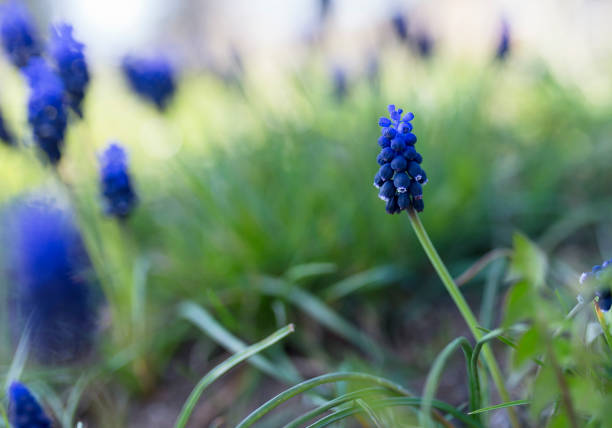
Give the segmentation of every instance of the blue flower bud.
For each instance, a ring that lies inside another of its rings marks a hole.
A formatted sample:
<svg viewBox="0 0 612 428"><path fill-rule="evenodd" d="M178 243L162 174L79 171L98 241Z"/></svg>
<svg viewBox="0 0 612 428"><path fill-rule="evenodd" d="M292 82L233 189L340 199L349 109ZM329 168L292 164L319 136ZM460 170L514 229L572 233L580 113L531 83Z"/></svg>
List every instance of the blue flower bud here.
<svg viewBox="0 0 612 428"><path fill-rule="evenodd" d="M123 219L129 216L133 210L137 202L137 197L132 186L131 180L128 169L127 158L125 151L119 144L111 143L103 153L100 159L101 169L100 170L102 194L105 205L105 212L110 215Z"/></svg>
<svg viewBox="0 0 612 428"><path fill-rule="evenodd" d="M406 133L405 136L405 140L407 144L413 145L417 142L417 138L415 134L411 133Z"/></svg>
<svg viewBox="0 0 612 428"><path fill-rule="evenodd" d="M150 58L137 58L129 56L122 60L122 69L131 87L138 95L151 102L161 111L165 109L169 103L175 92L176 87L175 78L175 71L168 59L163 56L158 56Z"/></svg>
<svg viewBox="0 0 612 428"><path fill-rule="evenodd" d="M396 189L392 181L386 181L381 187L379 193L379 198L385 201L388 201L394 197L396 193Z"/></svg>
<svg viewBox="0 0 612 428"><path fill-rule="evenodd" d="M414 114L411 112L407 112L402 119L402 121L407 122L409 122L413 120L414 118Z"/></svg>
<svg viewBox="0 0 612 428"><path fill-rule="evenodd" d="M401 155L397 155L393 160L391 163L391 166L393 170L398 172L402 172L406 171L408 165L408 161L402 156Z"/></svg>
<svg viewBox="0 0 612 428"><path fill-rule="evenodd" d="M392 141L391 139L391 143L390 147L395 151L399 153L403 152L406 148L406 144L403 138L397 138L402 134L397 134L397 135Z"/></svg>
<svg viewBox="0 0 612 428"><path fill-rule="evenodd" d="M596 292L596 296L598 297L597 304L602 311L609 311L612 305L612 294L609 288L605 288L607 289L601 290Z"/></svg>
<svg viewBox="0 0 612 428"><path fill-rule="evenodd" d="M403 151L403 155L406 159L410 161L415 159L416 158L418 153L414 147L415 146L406 146L405 150Z"/></svg>
<svg viewBox="0 0 612 428"><path fill-rule="evenodd" d="M413 127L411 123L407 122L401 122L398 126L398 132L404 134L406 134L412 131Z"/></svg>
<svg viewBox="0 0 612 428"><path fill-rule="evenodd" d="M408 175L404 172L400 172L396 174L393 180L394 185L397 189L397 191L404 194L411 185L411 181L412 181Z"/></svg>
<svg viewBox="0 0 612 428"><path fill-rule="evenodd" d="M412 204L414 208L417 212L422 212L424 208L424 201L423 203L422 195L418 196L413 198Z"/></svg>
<svg viewBox="0 0 612 428"><path fill-rule="evenodd" d="M391 141L387 138L383 136L382 136L378 138L378 143L381 148L385 148L390 146Z"/></svg>
<svg viewBox="0 0 612 428"><path fill-rule="evenodd" d="M419 183L415 181L411 181L410 185L409 186L409 192L413 198L414 197L422 196L423 192L422 191L422 187Z"/></svg>
<svg viewBox="0 0 612 428"><path fill-rule="evenodd" d="M389 127L391 124L392 123L390 119L385 117L381 117L378 122L379 126L384 127Z"/></svg>
<svg viewBox="0 0 612 428"><path fill-rule="evenodd" d="M387 162L391 162L394 158L396 155L395 151L389 147L382 149L381 153L382 158Z"/></svg>
<svg viewBox="0 0 612 428"><path fill-rule="evenodd" d="M394 172L390 164L386 163L387 164L382 165L379 170L379 173L382 179L386 181L391 179L393 176Z"/></svg>
<svg viewBox="0 0 612 428"><path fill-rule="evenodd" d="M427 176L424 170L422 170L420 179L416 180L421 184L425 184L429 181L428 180Z"/></svg>
<svg viewBox="0 0 612 428"><path fill-rule="evenodd" d="M390 126L391 127L382 128L382 135L390 139L393 139L397 133L396 129Z"/></svg>
<svg viewBox="0 0 612 428"><path fill-rule="evenodd" d="M377 157L377 163L380 165L382 165L389 162L387 160L386 161L383 154L381 151Z"/></svg>
<svg viewBox="0 0 612 428"><path fill-rule="evenodd" d="M396 34L401 41L406 41L408 37L408 33L406 20L403 15L398 12L393 15L391 19L392 26Z"/></svg>
<svg viewBox="0 0 612 428"><path fill-rule="evenodd" d="M385 180L383 180L379 173L376 173L376 174L374 178L374 186L378 188L379 188L384 184Z"/></svg>
<svg viewBox="0 0 612 428"><path fill-rule="evenodd" d="M411 161L408 166L407 170L409 175L416 180L419 181L421 180L424 172L418 163Z"/></svg>
<svg viewBox="0 0 612 428"><path fill-rule="evenodd" d="M17 382L13 382L10 386L8 391L9 405L9 420L13 428L51 428L51 422L40 405L24 384Z"/></svg>
<svg viewBox="0 0 612 428"><path fill-rule="evenodd" d="M393 214L397 213L401 211L398 204L398 200L397 196L394 196L387 201L385 209L386 209L387 213L392 214Z"/></svg>
<svg viewBox="0 0 612 428"><path fill-rule="evenodd" d="M411 160L413 160L419 164L421 164L423 160L422 155L420 153L416 152L417 153L413 156L415 157Z"/></svg>
<svg viewBox="0 0 612 428"><path fill-rule="evenodd" d="M410 196L408 192L398 193L397 199L400 210L408 209L410 207L411 203Z"/></svg>

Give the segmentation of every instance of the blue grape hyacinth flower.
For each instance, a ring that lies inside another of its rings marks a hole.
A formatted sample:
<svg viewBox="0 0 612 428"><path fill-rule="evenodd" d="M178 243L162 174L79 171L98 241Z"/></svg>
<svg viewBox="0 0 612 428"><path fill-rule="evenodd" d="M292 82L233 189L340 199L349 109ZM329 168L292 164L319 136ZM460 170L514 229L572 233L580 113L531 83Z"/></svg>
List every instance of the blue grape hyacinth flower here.
<svg viewBox="0 0 612 428"><path fill-rule="evenodd" d="M597 306L603 311L609 311L612 306L612 294L609 283L612 276L612 259L603 262L601 265L595 265L590 272L585 272L580 275L580 284L584 284L588 282L593 282L593 287L596 288L595 294Z"/></svg>
<svg viewBox="0 0 612 428"><path fill-rule="evenodd" d="M23 4L15 0L11 0L0 8L1 19L0 24L0 33L5 52L10 60L16 67L21 68L27 64L31 57L40 55L42 49L39 41L35 24L29 12Z"/></svg>
<svg viewBox="0 0 612 428"><path fill-rule="evenodd" d="M397 12L392 15L391 19L391 23L394 31L398 38L403 42L408 41L408 27L406 19L400 12Z"/></svg>
<svg viewBox="0 0 612 428"><path fill-rule="evenodd" d="M133 188L128 168L128 161L126 152L118 143L111 143L103 153L100 158L100 167L101 191L105 207L105 212L110 215L123 219L128 217L133 210L137 202L137 196Z"/></svg>
<svg viewBox="0 0 612 428"><path fill-rule="evenodd" d="M5 144L12 145L16 143L12 134L6 126L4 119L1 113L0 114L0 140L3 141Z"/></svg>
<svg viewBox="0 0 612 428"><path fill-rule="evenodd" d="M122 69L127 79L130 86L138 95L151 102L161 111L165 110L173 96L176 88L174 68L166 57L160 55L155 57L147 58L138 58L130 56L125 57L122 62Z"/></svg>
<svg viewBox="0 0 612 428"><path fill-rule="evenodd" d="M51 428L51 422L34 396L30 392L26 386L19 382L12 382L8 390L9 406L9 421L13 428Z"/></svg>
<svg viewBox="0 0 612 428"><path fill-rule="evenodd" d="M81 107L90 78L87 65L83 51L85 45L73 39L73 27L64 23L52 28L52 34L50 48L50 52L56 65L58 74L62 80L64 85L68 104L79 117L82 117L82 107Z"/></svg>
<svg viewBox="0 0 612 428"><path fill-rule="evenodd" d="M9 288L9 301L11 329L16 340L28 331L30 351L41 363L63 363L83 357L91 350L95 334L97 317L97 295L90 262L79 232L70 213L48 201L40 200L21 201L8 210L4 225L3 238L12 244L7 249L7 269Z"/></svg>
<svg viewBox="0 0 612 428"><path fill-rule="evenodd" d="M411 122L414 117L413 113L407 113L402 116L403 109L396 110L395 105L389 105L388 110L391 118L383 117L379 119L382 134L378 141L381 151L377 157L377 161L380 167L374 178L374 184L379 190L379 198L386 202L386 210L390 215L411 208L419 212L424 209L422 187L427 181L426 173L421 167L422 157L414 148L417 138L412 132L413 127Z"/></svg>
<svg viewBox="0 0 612 428"><path fill-rule="evenodd" d="M34 140L52 164L57 164L61 158L67 122L67 114L64 95L64 86L62 81L42 58L33 58L23 70L29 82L30 90L28 105L28 120L32 128Z"/></svg>
<svg viewBox="0 0 612 428"><path fill-rule="evenodd" d="M496 58L501 61L507 58L510 52L510 28L508 22L505 20L502 21L500 36L496 52Z"/></svg>

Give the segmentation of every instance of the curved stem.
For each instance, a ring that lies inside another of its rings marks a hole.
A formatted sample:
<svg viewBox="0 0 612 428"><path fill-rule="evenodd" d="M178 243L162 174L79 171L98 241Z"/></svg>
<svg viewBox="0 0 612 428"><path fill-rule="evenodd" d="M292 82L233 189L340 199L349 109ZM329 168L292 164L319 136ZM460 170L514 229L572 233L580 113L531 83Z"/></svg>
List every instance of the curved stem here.
<svg viewBox="0 0 612 428"><path fill-rule="evenodd" d="M474 315L439 255L428 235L416 212L412 208L408 210L410 222L425 252L447 290L476 340L478 341L483 337L483 333L478 329L478 323ZM505 386L501 371L489 346L485 345L482 352L487 365L500 396L503 401L510 401L510 396ZM513 408L508 408L507 411L513 428L519 428L520 424Z"/></svg>

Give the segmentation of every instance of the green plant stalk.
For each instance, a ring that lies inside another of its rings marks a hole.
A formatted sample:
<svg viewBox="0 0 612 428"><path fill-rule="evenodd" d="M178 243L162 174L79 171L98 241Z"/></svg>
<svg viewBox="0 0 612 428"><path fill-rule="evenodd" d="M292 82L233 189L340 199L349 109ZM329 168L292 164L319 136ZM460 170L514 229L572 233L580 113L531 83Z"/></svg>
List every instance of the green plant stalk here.
<svg viewBox="0 0 612 428"><path fill-rule="evenodd" d="M483 336L482 332L478 329L478 323L474 315L466 301L440 257L435 247L429 237L417 213L411 207L408 211L410 222L425 252L447 290L464 319L476 340L479 341ZM484 358L500 396L503 402L510 401L510 396L505 386L501 371L489 346L485 345L482 351ZM512 424L513 428L520 428L520 424L513 408L507 408L508 415Z"/></svg>
<svg viewBox="0 0 612 428"><path fill-rule="evenodd" d="M277 331L263 340L235 354L223 362L216 366L201 379L195 387L185 403L175 425L175 428L183 428L185 427L194 408L204 390L212 383L232 368L247 359L276 343L294 331L293 323Z"/></svg>
<svg viewBox="0 0 612 428"><path fill-rule="evenodd" d="M598 303L593 303L593 308L597 319L602 329L605 341L609 348L612 353L612 336L611 336L608 324L597 304Z"/></svg>

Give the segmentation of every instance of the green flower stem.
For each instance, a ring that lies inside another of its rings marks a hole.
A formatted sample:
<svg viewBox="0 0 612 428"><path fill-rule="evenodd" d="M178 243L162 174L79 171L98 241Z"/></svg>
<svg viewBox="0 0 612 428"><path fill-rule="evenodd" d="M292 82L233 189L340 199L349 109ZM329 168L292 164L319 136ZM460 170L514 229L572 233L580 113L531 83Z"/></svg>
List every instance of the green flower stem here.
<svg viewBox="0 0 612 428"><path fill-rule="evenodd" d="M477 341L482 340L483 334L478 328L478 323L474 315L439 255L428 235L417 213L412 208L408 210L410 222L425 252L447 290L464 319L473 335ZM501 371L489 346L485 345L482 351L484 358L501 398L505 402L510 401L510 396L505 386ZM513 428L519 428L520 424L515 413L513 408L507 408L508 413Z"/></svg>

